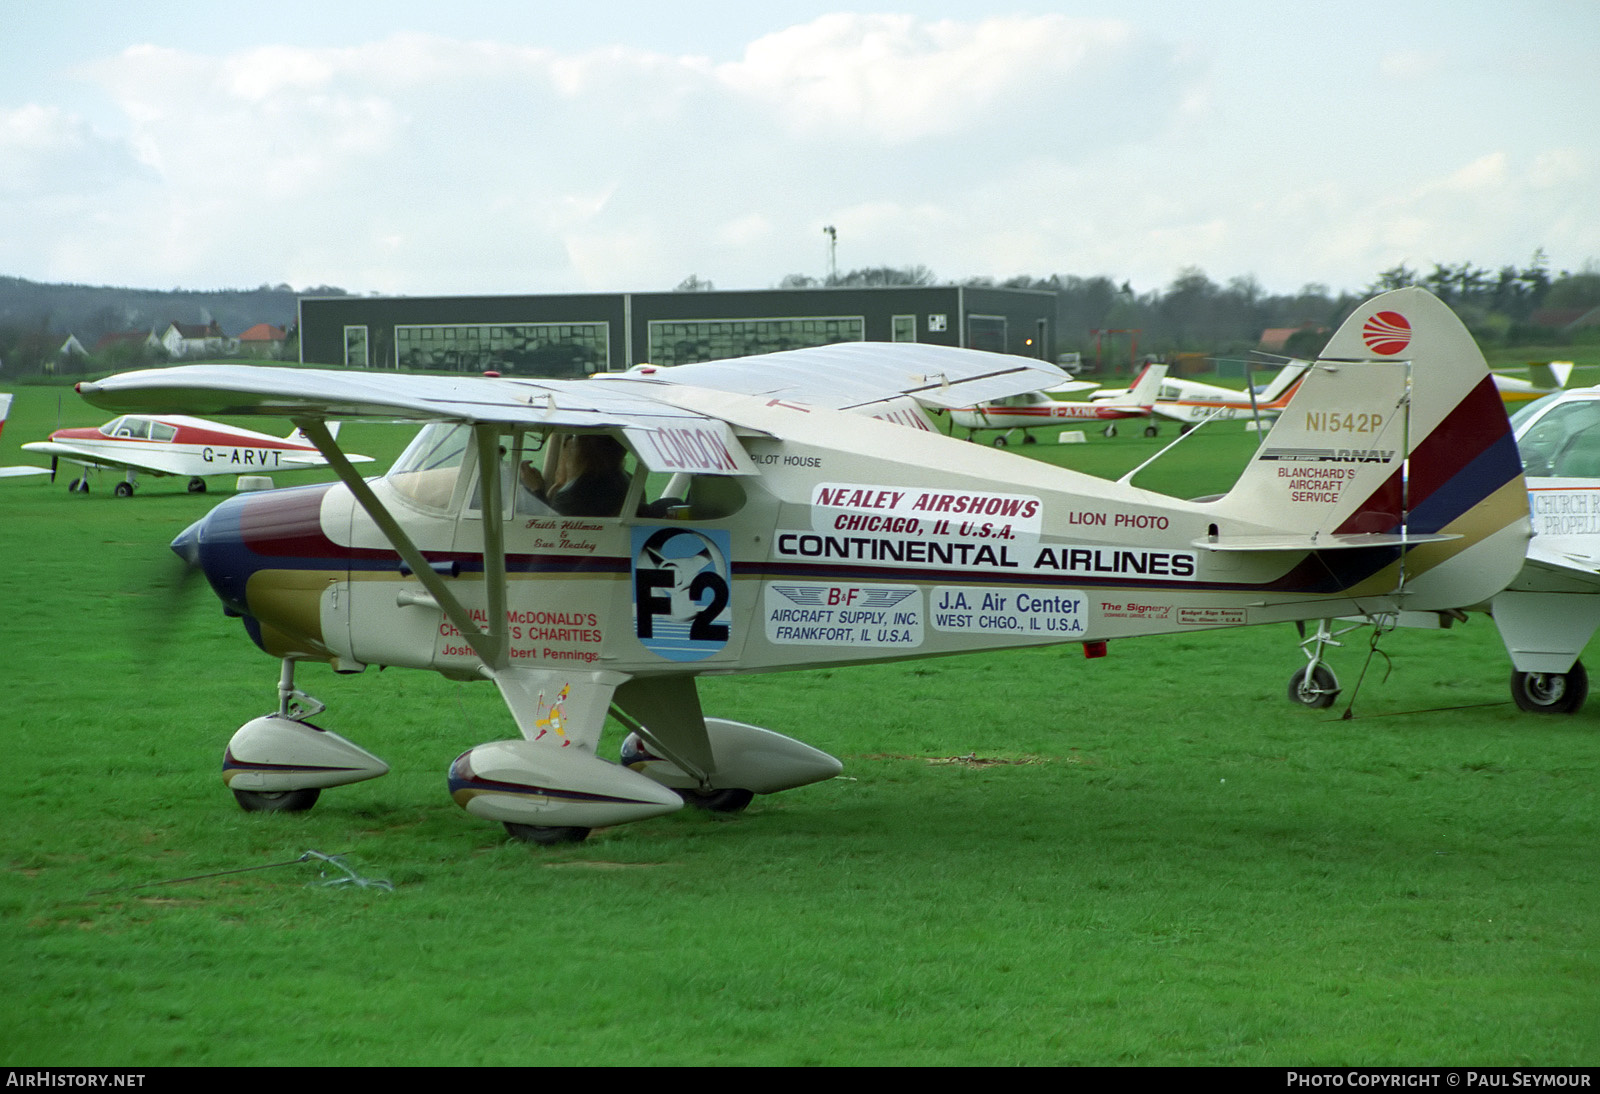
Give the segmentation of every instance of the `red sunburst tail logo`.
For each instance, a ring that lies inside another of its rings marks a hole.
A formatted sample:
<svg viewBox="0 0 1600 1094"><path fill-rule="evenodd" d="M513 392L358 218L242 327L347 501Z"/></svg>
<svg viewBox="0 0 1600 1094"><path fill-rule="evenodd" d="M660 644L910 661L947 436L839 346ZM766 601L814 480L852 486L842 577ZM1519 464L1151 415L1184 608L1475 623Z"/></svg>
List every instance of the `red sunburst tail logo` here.
<svg viewBox="0 0 1600 1094"><path fill-rule="evenodd" d="M1399 354L1407 348L1411 339L1411 326L1404 316L1394 311L1383 311L1375 314L1363 325L1362 334L1366 345L1376 354L1387 356Z"/></svg>

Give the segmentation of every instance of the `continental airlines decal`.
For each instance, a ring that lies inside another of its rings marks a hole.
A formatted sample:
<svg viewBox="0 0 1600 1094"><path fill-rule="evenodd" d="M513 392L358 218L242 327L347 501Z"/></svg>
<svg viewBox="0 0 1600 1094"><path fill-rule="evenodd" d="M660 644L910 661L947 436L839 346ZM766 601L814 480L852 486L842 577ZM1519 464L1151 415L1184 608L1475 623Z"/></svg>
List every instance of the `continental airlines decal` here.
<svg viewBox="0 0 1600 1094"><path fill-rule="evenodd" d="M869 563L912 569L949 569L1111 578L1145 578L1191 581L1196 577L1196 556L1191 550L1097 545L1039 544L1044 506L1039 498L1021 494L856 484L820 484L812 490L812 529L780 530L774 540L775 558L818 563Z"/></svg>

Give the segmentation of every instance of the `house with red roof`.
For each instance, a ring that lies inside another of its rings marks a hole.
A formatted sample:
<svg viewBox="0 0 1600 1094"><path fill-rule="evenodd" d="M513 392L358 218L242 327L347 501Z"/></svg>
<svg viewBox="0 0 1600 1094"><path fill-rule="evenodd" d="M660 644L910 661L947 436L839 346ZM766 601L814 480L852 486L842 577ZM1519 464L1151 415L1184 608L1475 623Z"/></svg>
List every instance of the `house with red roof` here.
<svg viewBox="0 0 1600 1094"><path fill-rule="evenodd" d="M277 359L281 358L287 339L286 329L267 323L258 323L240 334L237 340L240 355L262 359Z"/></svg>

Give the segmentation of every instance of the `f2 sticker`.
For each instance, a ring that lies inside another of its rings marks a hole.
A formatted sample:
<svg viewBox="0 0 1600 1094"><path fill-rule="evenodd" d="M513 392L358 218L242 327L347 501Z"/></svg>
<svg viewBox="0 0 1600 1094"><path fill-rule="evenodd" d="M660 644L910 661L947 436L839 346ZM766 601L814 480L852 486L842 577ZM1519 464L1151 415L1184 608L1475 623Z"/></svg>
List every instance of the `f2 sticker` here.
<svg viewBox="0 0 1600 1094"><path fill-rule="evenodd" d="M664 659L681 662L702 660L718 654L729 643L731 619L731 538L726 530L701 531L676 528L634 528L632 548L632 579L635 632L644 647Z"/></svg>

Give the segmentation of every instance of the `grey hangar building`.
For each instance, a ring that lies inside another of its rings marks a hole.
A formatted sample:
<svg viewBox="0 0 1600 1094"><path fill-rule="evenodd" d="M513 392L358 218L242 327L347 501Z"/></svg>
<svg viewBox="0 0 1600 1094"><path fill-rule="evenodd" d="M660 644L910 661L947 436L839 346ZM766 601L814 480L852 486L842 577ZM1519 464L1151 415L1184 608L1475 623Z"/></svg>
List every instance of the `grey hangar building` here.
<svg viewBox="0 0 1600 1094"><path fill-rule="evenodd" d="M850 341L923 342L1054 360L1055 295L1049 292L957 286L922 286L591 294L402 297L303 297L298 301L301 363L426 371L486 372L535 377L576 377L648 363L666 366Z"/></svg>

